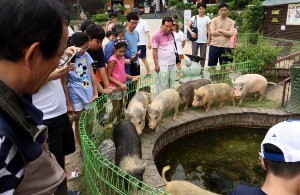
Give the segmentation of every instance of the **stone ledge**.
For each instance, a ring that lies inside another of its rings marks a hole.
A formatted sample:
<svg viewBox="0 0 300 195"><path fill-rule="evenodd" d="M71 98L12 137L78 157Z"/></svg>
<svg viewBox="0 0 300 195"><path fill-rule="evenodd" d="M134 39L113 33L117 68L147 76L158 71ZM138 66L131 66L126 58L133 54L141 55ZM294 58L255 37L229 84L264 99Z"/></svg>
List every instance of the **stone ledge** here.
<svg viewBox="0 0 300 195"><path fill-rule="evenodd" d="M158 132L154 133L153 131L147 130L141 135L142 145L143 160L148 164L144 174L144 181L150 185L155 186L161 186L164 184L159 172L157 170L154 160L156 155L165 147L169 144L188 135L189 135L210 129L220 129L227 127L255 127L268 128L280 122L290 119L300 119L300 115L296 115L286 112L282 109L268 108L259 108L235 107L225 106L221 108L213 108L207 113L196 110L191 110L181 113L175 122L173 121L171 116L163 119Z"/></svg>

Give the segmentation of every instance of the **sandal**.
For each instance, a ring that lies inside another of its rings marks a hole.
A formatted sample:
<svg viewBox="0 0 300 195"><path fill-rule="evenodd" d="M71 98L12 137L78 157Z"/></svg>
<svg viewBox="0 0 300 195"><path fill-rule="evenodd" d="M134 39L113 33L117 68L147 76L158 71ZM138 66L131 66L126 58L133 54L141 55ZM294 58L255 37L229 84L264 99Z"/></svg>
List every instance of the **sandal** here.
<svg viewBox="0 0 300 195"><path fill-rule="evenodd" d="M74 171L72 171L69 178L67 176L67 179L68 181L76 179L82 175L82 173L76 170ZM66 176L68 174L67 172Z"/></svg>

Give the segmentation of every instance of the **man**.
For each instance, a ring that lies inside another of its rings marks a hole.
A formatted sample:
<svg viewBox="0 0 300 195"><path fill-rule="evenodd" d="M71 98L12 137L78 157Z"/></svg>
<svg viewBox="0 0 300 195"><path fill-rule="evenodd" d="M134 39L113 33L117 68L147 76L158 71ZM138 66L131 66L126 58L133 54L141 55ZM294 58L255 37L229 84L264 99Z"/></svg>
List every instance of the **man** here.
<svg viewBox="0 0 300 195"><path fill-rule="evenodd" d="M152 37L153 57L154 62L155 66L155 70L157 73L161 72L163 73L158 76L158 85L157 91L158 93L168 88L174 88L175 86L176 72L176 62L175 49L174 38L172 34L172 29L173 21L171 17L164 17L162 21L161 30Z"/></svg>
<svg viewBox="0 0 300 195"><path fill-rule="evenodd" d="M149 29L148 25L146 21L142 19L142 13L141 13L138 8L137 10L133 10L135 11L133 12L137 14L139 19L135 30L138 32L140 41L138 43L138 51L140 50L141 52L139 56L144 64L146 69L146 74L149 75L150 73L150 66L148 61L146 57L146 53L147 49L146 47L148 44L148 49L150 49L152 48L150 36ZM146 40L147 38L147 42L146 44Z"/></svg>
<svg viewBox="0 0 300 195"><path fill-rule="evenodd" d="M50 1L46 0L28 0L24 1L14 0L0 0L0 29L1 33L0 40L0 137L0 194L67 194L66 180L64 171L58 164L54 157L50 154L46 148L44 127L38 126L42 124L43 120L43 113L31 104L31 95L37 92L41 86L45 83L48 77L57 67L66 47L68 33L65 18L65 11L61 3L55 0Z"/></svg>
<svg viewBox="0 0 300 195"><path fill-rule="evenodd" d="M130 66L125 66L125 70L127 74L134 76L139 76L140 74L140 65L138 55L138 50L137 45L140 39L139 40L139 35L137 31L135 29L137 25L138 19L138 18L137 14L131 12L126 15L126 21L127 25L125 33L125 41L126 39L128 45L127 50L129 52L129 56L125 56L126 58L131 60L131 62Z"/></svg>
<svg viewBox="0 0 300 195"><path fill-rule="evenodd" d="M212 19L210 26L211 42L210 41L209 59L208 64L209 66L213 66L217 65L219 59L219 63L222 64L231 60L227 57L222 55L226 53L230 53L231 51L229 47L230 39L230 38L233 34L234 28L234 21L227 17L228 11L228 6L226 3L222 3L218 6L220 15Z"/></svg>
<svg viewBox="0 0 300 195"><path fill-rule="evenodd" d="M289 121L282 122L270 128L261 144L261 149L260 158L262 167L267 173L265 181L261 188L251 187L241 185L229 193L231 195L246 195L251 194L256 195L264 195L268 194L272 195L276 194L281 195L281 194L288 195L300 195L300 146L299 142L300 138L300 121L293 121L289 120Z"/></svg>

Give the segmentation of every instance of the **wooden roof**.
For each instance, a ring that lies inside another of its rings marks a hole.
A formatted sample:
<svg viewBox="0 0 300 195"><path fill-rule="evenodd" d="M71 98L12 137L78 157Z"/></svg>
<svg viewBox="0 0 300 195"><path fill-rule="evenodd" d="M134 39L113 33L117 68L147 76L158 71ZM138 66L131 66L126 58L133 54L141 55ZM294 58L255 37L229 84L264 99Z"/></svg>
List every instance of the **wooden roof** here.
<svg viewBox="0 0 300 195"><path fill-rule="evenodd" d="M263 6L272 6L285 4L300 3L300 1L298 0L266 0L263 2Z"/></svg>

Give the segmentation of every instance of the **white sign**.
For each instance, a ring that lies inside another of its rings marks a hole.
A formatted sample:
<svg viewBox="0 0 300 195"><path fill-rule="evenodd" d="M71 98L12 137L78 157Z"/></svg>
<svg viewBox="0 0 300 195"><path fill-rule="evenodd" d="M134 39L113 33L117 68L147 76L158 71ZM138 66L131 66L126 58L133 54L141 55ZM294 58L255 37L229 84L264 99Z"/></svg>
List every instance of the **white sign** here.
<svg viewBox="0 0 300 195"><path fill-rule="evenodd" d="M189 20L191 17L191 10L184 10L184 33L186 36L187 32L187 25L189 21Z"/></svg>
<svg viewBox="0 0 300 195"><path fill-rule="evenodd" d="M289 4L288 7L286 23L286 25L300 25L300 4Z"/></svg>

